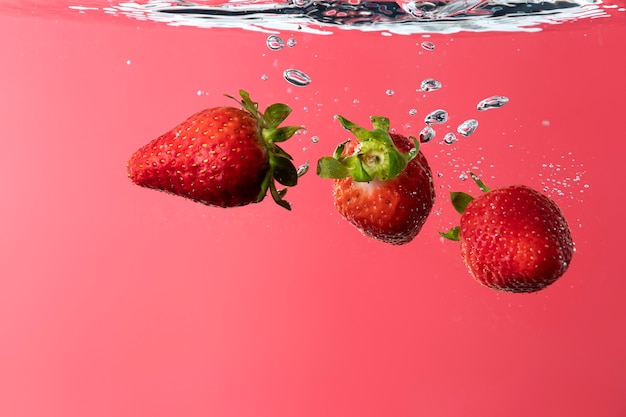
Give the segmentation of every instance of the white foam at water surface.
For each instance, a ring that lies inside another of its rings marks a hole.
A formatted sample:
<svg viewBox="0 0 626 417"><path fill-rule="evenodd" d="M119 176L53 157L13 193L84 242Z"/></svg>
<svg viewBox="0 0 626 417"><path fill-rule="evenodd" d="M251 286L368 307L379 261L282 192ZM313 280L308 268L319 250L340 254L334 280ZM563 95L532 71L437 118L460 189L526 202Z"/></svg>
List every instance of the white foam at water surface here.
<svg viewBox="0 0 626 417"><path fill-rule="evenodd" d="M312 1L294 0L282 2L235 0L223 3L212 1L172 1L150 0L146 2L124 2L108 7L105 13L123 15L139 20L160 22L172 26L189 26L203 28L235 28L272 33L284 31L299 31L308 33L329 35L338 30L354 30L407 35L421 33L496 32L512 32L517 31L532 32L541 30L541 25L562 23L575 20L610 16L601 1L585 0L570 0L566 1L552 0L520 0L512 1L462 0L423 2L409 1L387 2L359 2L355 4L337 1Z"/></svg>

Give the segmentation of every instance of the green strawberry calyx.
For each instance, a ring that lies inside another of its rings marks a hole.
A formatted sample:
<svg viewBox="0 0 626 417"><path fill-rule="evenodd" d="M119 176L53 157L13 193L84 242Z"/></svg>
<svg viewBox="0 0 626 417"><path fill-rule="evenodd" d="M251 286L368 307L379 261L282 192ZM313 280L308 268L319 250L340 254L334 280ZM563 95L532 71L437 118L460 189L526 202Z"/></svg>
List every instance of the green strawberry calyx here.
<svg viewBox="0 0 626 417"><path fill-rule="evenodd" d="M248 112L257 119L261 131L259 139L268 151L269 159L269 168L264 178L256 202L262 201L266 196L268 189L276 203L287 210L291 210L291 205L284 198L288 188L297 185L298 178L306 172L305 170L298 171L294 165L292 156L279 146L278 143L284 142L290 138L298 131L305 128L301 126L279 126L288 117L292 110L288 105L281 103L270 104L262 113L258 107L258 103L252 101L248 93L240 89L241 100L226 94L226 96L238 102L244 110ZM276 181L286 188L278 189Z"/></svg>
<svg viewBox="0 0 626 417"><path fill-rule="evenodd" d="M407 153L400 152L395 145L389 133L390 120L386 117L372 116L370 120L374 129L368 130L340 116L336 116L342 126L354 134L358 142L355 152L351 155L345 155L344 151L347 141L342 143L337 146L332 156L326 156L319 159L317 165L317 175L322 178L338 179L351 177L358 182L368 182L374 180L388 180L395 177L404 171L409 162L418 155L419 143L415 137L411 137L415 146Z"/></svg>
<svg viewBox="0 0 626 417"><path fill-rule="evenodd" d="M464 213L467 206L470 202L474 200L474 197L464 192L451 192L450 195L451 202L456 211L461 215ZM449 240L458 241L460 232L460 226L456 226L445 232L438 232L441 236ZM488 193L490 190L479 178L475 173L469 172L470 176L483 193Z"/></svg>

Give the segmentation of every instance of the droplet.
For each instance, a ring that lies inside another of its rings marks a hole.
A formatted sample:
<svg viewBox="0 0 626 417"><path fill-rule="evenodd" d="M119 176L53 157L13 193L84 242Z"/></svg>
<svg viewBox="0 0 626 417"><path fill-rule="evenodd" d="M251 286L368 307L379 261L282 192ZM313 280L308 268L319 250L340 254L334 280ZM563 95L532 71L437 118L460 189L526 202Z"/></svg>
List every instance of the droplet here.
<svg viewBox="0 0 626 417"><path fill-rule="evenodd" d="M471 136L474 132L478 126L478 121L474 119L470 119L465 121L457 127L457 132L461 135L467 137Z"/></svg>
<svg viewBox="0 0 626 417"><path fill-rule="evenodd" d="M269 78L267 74L263 74L262 76L261 74L261 80L265 81L269 79L267 78Z"/></svg>
<svg viewBox="0 0 626 417"><path fill-rule="evenodd" d="M386 90L386 95L391 96L393 96L395 93L395 91L391 89L387 89L389 90Z"/></svg>
<svg viewBox="0 0 626 417"><path fill-rule="evenodd" d="M309 166L309 161L306 161L304 164L300 165L297 169L297 176L299 177L305 174L308 172Z"/></svg>
<svg viewBox="0 0 626 417"><path fill-rule="evenodd" d="M449 132L444 136L443 141L444 143L449 145L454 143L455 141L456 143L457 138L455 134L451 132Z"/></svg>
<svg viewBox="0 0 626 417"><path fill-rule="evenodd" d="M287 46L291 48L296 46L297 44L297 43L296 39L293 38L289 38L287 41Z"/></svg>
<svg viewBox="0 0 626 417"><path fill-rule="evenodd" d="M311 142L314 143L314 144L319 142L320 138L317 136L312 136L311 138Z"/></svg>
<svg viewBox="0 0 626 417"><path fill-rule="evenodd" d="M275 35L271 35L267 38L266 43L267 47L271 50L276 51L282 49L284 45L283 41L279 36Z"/></svg>
<svg viewBox="0 0 626 417"><path fill-rule="evenodd" d="M425 41L421 43L422 48L426 50L432 51L435 49L435 45L433 42L427 41Z"/></svg>
<svg viewBox="0 0 626 417"><path fill-rule="evenodd" d="M430 126L425 126L420 133L419 138L421 143L426 143L431 141L436 135L436 133L434 129Z"/></svg>
<svg viewBox="0 0 626 417"><path fill-rule="evenodd" d="M477 110L483 111L494 108L498 108L503 106L508 103L509 99L504 96L491 96L479 102L477 106Z"/></svg>
<svg viewBox="0 0 626 417"><path fill-rule="evenodd" d="M417 110L413 108L414 109L410 109L409 111L409 115L413 116L417 114Z"/></svg>
<svg viewBox="0 0 626 417"><path fill-rule="evenodd" d="M424 122L428 124L432 124L434 123L441 124L446 122L448 118L448 114L445 110L439 109L436 110L430 113L425 117Z"/></svg>
<svg viewBox="0 0 626 417"><path fill-rule="evenodd" d="M442 86L441 82L438 81L432 78L428 78L424 80L423 80L420 86L420 91L428 92L433 91L439 90Z"/></svg>
<svg viewBox="0 0 626 417"><path fill-rule="evenodd" d="M300 87L305 87L311 83L311 79L308 75L301 71L296 69L288 69L283 72L284 79L288 82L295 86Z"/></svg>

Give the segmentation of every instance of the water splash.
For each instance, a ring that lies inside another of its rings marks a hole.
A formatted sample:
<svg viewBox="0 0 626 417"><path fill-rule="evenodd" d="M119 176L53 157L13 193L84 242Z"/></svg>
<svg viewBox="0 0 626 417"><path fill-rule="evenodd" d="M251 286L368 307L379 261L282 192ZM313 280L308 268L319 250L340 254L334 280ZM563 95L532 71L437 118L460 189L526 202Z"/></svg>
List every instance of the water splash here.
<svg viewBox="0 0 626 417"><path fill-rule="evenodd" d="M415 1L380 1L354 2L311 0L286 0L278 1L234 0L207 4L205 0L189 1L184 0L172 1L150 0L146 2L124 2L102 9L106 14L123 15L140 20L148 20L160 22L173 26L182 26L236 28L274 33L295 30L319 34L332 34L335 29L348 30L377 31L390 34L442 33L501 31L539 31L541 25L554 24L586 18L609 17L608 12L600 7L601 0L460 0L423 2ZM422 45L426 50L432 50L434 45L425 41ZM79 6L68 6L73 9Z"/></svg>

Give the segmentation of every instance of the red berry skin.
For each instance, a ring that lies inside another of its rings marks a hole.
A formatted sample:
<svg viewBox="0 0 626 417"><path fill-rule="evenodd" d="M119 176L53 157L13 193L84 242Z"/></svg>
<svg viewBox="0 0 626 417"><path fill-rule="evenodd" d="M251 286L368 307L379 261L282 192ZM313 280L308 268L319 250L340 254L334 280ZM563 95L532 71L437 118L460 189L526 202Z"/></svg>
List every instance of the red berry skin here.
<svg viewBox="0 0 626 417"><path fill-rule="evenodd" d="M385 181L375 180L368 182L358 182L350 178L335 179L333 185L334 203L340 215L350 222L366 236L393 245L402 245L408 243L416 237L424 224L434 204L435 195L432 172L424 155L420 151L417 156L409 162L404 171L394 178ZM407 152L415 146L412 141L400 135L391 133L390 136L400 152ZM358 140L346 143L344 154L349 155L353 154L358 146Z"/></svg>
<svg viewBox="0 0 626 417"><path fill-rule="evenodd" d="M231 107L217 107L203 110L193 115L173 129L136 151L129 160L127 167L129 178L138 185L184 197L210 206L225 207L243 206L257 201L263 181L269 167L268 151L260 139L260 129L258 120L246 111Z"/></svg>
<svg viewBox="0 0 626 417"><path fill-rule="evenodd" d="M461 247L461 255L469 271L477 281L486 286L498 290L517 293L526 293L538 291L553 283L567 271L573 255L574 246L568 224L560 209L551 199L531 188L520 184L489 191L469 203L461 217L459 239Z"/></svg>

